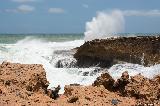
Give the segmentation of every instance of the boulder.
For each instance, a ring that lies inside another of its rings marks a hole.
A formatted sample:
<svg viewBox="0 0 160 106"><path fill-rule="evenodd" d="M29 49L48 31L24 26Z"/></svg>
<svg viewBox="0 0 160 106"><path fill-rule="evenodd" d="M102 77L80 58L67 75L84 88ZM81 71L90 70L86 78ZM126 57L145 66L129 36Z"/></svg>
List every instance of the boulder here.
<svg viewBox="0 0 160 106"><path fill-rule="evenodd" d="M102 73L104 74L100 74L102 75L96 79L92 85L95 86L99 86L103 85L105 88L111 91L112 91L113 85L115 81L114 80L109 74L110 73Z"/></svg>

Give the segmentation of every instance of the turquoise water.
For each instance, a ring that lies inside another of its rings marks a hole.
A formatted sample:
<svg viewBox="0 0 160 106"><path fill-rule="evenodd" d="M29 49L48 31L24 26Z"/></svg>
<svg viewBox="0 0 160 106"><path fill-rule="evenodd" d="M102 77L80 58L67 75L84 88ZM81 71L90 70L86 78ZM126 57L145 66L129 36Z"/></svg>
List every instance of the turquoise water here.
<svg viewBox="0 0 160 106"><path fill-rule="evenodd" d="M84 38L84 35L82 34L0 34L0 43L3 44L12 44L16 43L21 40L26 38L31 39L39 39L43 41L50 42L61 42L68 41L79 40Z"/></svg>
<svg viewBox="0 0 160 106"><path fill-rule="evenodd" d="M83 33L79 34L75 34L77 33L73 34L0 34L0 44L14 44L21 40L26 39L24 38L31 39L37 39L47 42L63 42L67 41L82 40L84 39L84 35ZM158 33L121 33L119 34L111 34L109 35L118 36L160 36L160 34Z"/></svg>

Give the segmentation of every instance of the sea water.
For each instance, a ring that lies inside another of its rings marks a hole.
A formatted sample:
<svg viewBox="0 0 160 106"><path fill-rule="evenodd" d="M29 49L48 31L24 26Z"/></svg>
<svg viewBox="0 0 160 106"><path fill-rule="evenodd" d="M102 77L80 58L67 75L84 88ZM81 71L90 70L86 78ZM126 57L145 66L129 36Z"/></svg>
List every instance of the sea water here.
<svg viewBox="0 0 160 106"><path fill-rule="evenodd" d="M71 50L84 44L84 38L83 34L10 34L1 34L0 37L0 64L4 61L20 63L29 64L42 64L46 72L47 79L50 83L49 88L54 87L58 85L60 85L62 89L61 89L60 93L64 93L64 86L67 85L77 83L77 84L86 85L91 85L94 81L102 72L100 71L95 71L99 67L82 68L78 68L73 64L77 62L76 61L73 56L74 53L71 52ZM142 65L127 63L123 64L116 64L109 68L108 71L113 78L115 79L119 78L124 71L128 71L130 75L135 75L139 73L149 78L153 78L156 75L160 74L160 64L155 65L150 67L145 67ZM59 68L57 65L60 61L61 65Z"/></svg>

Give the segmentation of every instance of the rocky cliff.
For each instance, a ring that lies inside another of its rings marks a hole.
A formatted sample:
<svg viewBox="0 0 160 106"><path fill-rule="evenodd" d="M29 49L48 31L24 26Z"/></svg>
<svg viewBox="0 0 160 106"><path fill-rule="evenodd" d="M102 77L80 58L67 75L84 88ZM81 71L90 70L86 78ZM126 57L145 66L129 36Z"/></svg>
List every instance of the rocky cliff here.
<svg viewBox="0 0 160 106"><path fill-rule="evenodd" d="M86 42L81 46L78 49L74 56L77 60L78 61L77 63L79 67L88 67L97 65L98 66L105 67L109 67L113 65L114 64L121 62L127 62L141 64L148 66L155 64L159 64L160 62L160 36L141 36L137 37L127 37L111 38L100 40L95 40Z"/></svg>

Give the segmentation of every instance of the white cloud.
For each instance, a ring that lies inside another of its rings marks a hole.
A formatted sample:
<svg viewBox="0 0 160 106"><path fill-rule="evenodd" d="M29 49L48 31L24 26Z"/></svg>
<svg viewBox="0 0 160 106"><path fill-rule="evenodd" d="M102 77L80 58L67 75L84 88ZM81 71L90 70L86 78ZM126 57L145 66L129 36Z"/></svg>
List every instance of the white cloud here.
<svg viewBox="0 0 160 106"><path fill-rule="evenodd" d="M18 12L26 13L34 11L35 8L31 6L27 5L20 5L17 9Z"/></svg>
<svg viewBox="0 0 160 106"><path fill-rule="evenodd" d="M89 8L89 5L85 4L83 4L81 5L85 8Z"/></svg>
<svg viewBox="0 0 160 106"><path fill-rule="evenodd" d="M147 10L149 11L143 10L124 10L123 12L124 16L160 16L160 10Z"/></svg>
<svg viewBox="0 0 160 106"><path fill-rule="evenodd" d="M5 9L5 12L12 13L28 13L34 11L36 9L34 7L27 5L21 5L15 9Z"/></svg>
<svg viewBox="0 0 160 106"><path fill-rule="evenodd" d="M13 2L24 3L29 2L33 2L37 0L12 0Z"/></svg>
<svg viewBox="0 0 160 106"><path fill-rule="evenodd" d="M65 10L61 8L49 8L48 12L51 13L56 14L60 14L65 12Z"/></svg>

